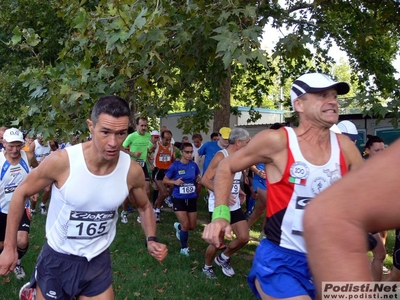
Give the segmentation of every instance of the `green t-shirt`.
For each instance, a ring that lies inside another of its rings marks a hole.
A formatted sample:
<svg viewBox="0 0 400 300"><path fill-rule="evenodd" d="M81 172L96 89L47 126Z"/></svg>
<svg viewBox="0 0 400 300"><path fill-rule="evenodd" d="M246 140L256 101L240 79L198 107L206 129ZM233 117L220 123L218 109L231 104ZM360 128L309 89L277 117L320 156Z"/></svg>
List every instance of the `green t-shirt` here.
<svg viewBox="0 0 400 300"><path fill-rule="evenodd" d="M147 132L143 135L141 135L137 132L133 132L132 134L128 135L124 142L123 143L123 147L125 148L129 146L130 153L131 152L142 152L139 158L134 157L130 157L135 160L139 159L146 161L148 149L148 147L151 136L149 132Z"/></svg>
<svg viewBox="0 0 400 300"><path fill-rule="evenodd" d="M177 159L181 159L182 157L182 155L180 149L177 148L176 153L176 157Z"/></svg>

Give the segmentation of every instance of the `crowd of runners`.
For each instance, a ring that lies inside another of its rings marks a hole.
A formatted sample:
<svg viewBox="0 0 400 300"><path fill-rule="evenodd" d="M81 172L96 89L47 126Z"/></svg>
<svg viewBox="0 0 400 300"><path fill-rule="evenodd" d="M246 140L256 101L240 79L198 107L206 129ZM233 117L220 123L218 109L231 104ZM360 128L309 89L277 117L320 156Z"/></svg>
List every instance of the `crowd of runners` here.
<svg viewBox="0 0 400 300"><path fill-rule="evenodd" d="M385 147L384 141L376 136L369 136L362 156L354 143L360 138L354 124L349 121L338 122L338 95L346 94L350 88L346 82L336 82L324 74L310 73L301 76L293 84L291 90L291 104L299 119L299 127L293 128L277 124L251 137L245 129L224 127L210 136L210 141L204 143L201 133L183 137L181 141L174 141L172 133L166 126L150 131L147 117L138 117L135 121L136 131L129 127L131 117L129 107L125 100L116 96L105 96L98 100L87 123L91 136L90 141L78 144L75 137L67 145L53 140L45 142L41 135L32 136L14 128L0 128L0 185L0 276L14 272L17 280L25 277L22 259L28 249L30 220L36 213L36 203L41 199L38 213L46 216L46 242L39 256L32 277L20 292L36 299L68 299L81 296L93 299L113 299L111 260L108 247L116 236L116 222L129 223L130 211L138 211L137 219L131 221L142 223L149 254L159 261L164 260L168 252L166 245L160 243L156 233L157 223L174 228L181 247L179 255L190 256L189 233L197 225L197 202L203 189L206 193L210 222L204 230L203 238L210 245L204 250L205 260L202 272L207 279L216 279L213 264L220 266L224 275L231 277L236 274L229 258L248 243L250 227L263 215L263 226L260 240L247 281L255 295L264 299L296 297L315 300L318 288L313 279L314 269L310 270L307 254L309 240L305 240L308 226L303 227L303 218L309 202L348 173L364 168L364 160L374 160ZM387 235L384 226L371 227L360 239L364 239L364 254L371 249L373 257L366 277L378 281L389 272L382 264L386 256L385 243ZM387 280L397 280L400 276L400 237L397 229L393 272ZM177 221L172 224L163 224L162 206L173 208ZM318 261L314 262L318 277L316 282L320 282L325 278ZM82 182L97 189L76 189ZM61 271L68 267L68 275ZM72 274L76 277L74 281L69 280Z"/></svg>

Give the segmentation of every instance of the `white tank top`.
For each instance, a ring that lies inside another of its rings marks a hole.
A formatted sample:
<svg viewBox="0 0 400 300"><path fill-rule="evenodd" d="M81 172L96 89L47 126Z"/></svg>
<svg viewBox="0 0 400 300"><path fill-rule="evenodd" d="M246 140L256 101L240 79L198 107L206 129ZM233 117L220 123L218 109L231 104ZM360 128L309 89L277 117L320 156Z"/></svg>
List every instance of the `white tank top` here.
<svg viewBox="0 0 400 300"><path fill-rule="evenodd" d="M240 202L239 194L240 188L240 183L242 175L242 172L236 172L234 176L233 186L232 187L231 194L235 195L235 204L229 206L230 210L230 211L234 211L240 208L241 207ZM214 192L210 191L208 202L208 206L209 212L213 212L215 205L215 197ZM226 149L225 149L218 151L223 153L225 157L229 156L229 154Z"/></svg>
<svg viewBox="0 0 400 300"><path fill-rule="evenodd" d="M118 217L117 209L128 195L127 177L131 162L128 154L121 152L116 168L109 174L102 176L92 174L87 168L83 154L82 143L64 149L68 152L70 171L68 178L62 187L58 189L53 183L50 206L46 224L46 237L51 248L60 253L69 254L86 257L88 261L100 254L110 246L116 234L116 224Z"/></svg>
<svg viewBox="0 0 400 300"><path fill-rule="evenodd" d="M37 161L40 162L47 156L50 154L51 150L50 146L49 146L48 142L43 145L40 144L37 139L35 141L34 139L35 147L34 153Z"/></svg>
<svg viewBox="0 0 400 300"><path fill-rule="evenodd" d="M7 161L5 157L4 152L0 152L0 165L1 169L0 174L0 212L7 214L8 213L11 200L13 193L18 186L26 177L30 170L28 160L25 151L20 150L21 158L20 162L16 165L12 165Z"/></svg>

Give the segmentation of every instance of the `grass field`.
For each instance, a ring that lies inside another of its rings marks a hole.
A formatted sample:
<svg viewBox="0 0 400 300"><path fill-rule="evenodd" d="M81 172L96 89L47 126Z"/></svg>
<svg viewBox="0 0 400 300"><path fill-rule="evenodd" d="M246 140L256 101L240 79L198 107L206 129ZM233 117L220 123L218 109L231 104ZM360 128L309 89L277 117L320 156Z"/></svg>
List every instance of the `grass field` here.
<svg viewBox="0 0 400 300"><path fill-rule="evenodd" d="M184 257L179 254L180 244L176 238L173 224L176 220L174 213L169 209L163 209L162 214L163 222L157 225L158 235L162 242L167 244L170 253L161 265L149 255L144 245L144 235L140 224L136 222L137 212L129 214L129 224L118 223L116 237L110 249L112 254L115 296L117 300L140 299L196 299L200 300L223 299L254 299L246 281L246 276L251 266L253 254L258 242L259 231L250 231L251 241L231 259L231 263L236 273L235 277L229 278L224 275L219 267L215 265L217 280L209 280L205 278L201 271L204 264L204 253L207 245L201 238L203 229L208 220L208 214L205 202L201 196L198 205L198 226L189 236L190 257ZM22 262L27 275L23 281L17 281L13 273L9 276L0 278L0 300L11 300L18 299L18 291L23 284L28 281L33 270L35 261L45 240L45 216L38 215L32 220L31 229L30 247ZM387 243L388 254L385 264L388 268L392 268L392 260L391 255L394 242L394 231L390 231ZM254 229L261 229L261 223L255 223Z"/></svg>

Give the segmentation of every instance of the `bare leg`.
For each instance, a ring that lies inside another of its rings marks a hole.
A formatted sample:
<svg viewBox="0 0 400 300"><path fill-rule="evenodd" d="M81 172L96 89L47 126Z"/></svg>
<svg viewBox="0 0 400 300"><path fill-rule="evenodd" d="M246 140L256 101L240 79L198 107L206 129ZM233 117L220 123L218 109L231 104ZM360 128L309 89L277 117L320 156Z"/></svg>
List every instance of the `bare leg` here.
<svg viewBox="0 0 400 300"><path fill-rule="evenodd" d="M371 271L374 281L381 281L382 279L382 272L383 262L386 256L386 250L379 232L375 234L373 235L374 237L377 241L377 245L372 251L373 255L373 259L371 265Z"/></svg>
<svg viewBox="0 0 400 300"><path fill-rule="evenodd" d="M273 300L278 299L270 296L269 296L262 291L259 281L256 278L255 282L256 288L260 295L263 300ZM311 298L307 296L296 296L298 297L283 298L279 298L279 300L285 299L298 300L310 300Z"/></svg>
<svg viewBox="0 0 400 300"><path fill-rule="evenodd" d="M249 233L247 225L245 220L232 224L232 228L236 236L236 238L230 242L227 246L226 250L222 253L227 256L229 257L232 255L248 243L249 239Z"/></svg>
<svg viewBox="0 0 400 300"><path fill-rule="evenodd" d="M249 230L252 226L258 219L261 215L265 214L266 204L267 198L267 194L266 190L258 189L257 192L258 196L256 205L250 217L247 222Z"/></svg>

